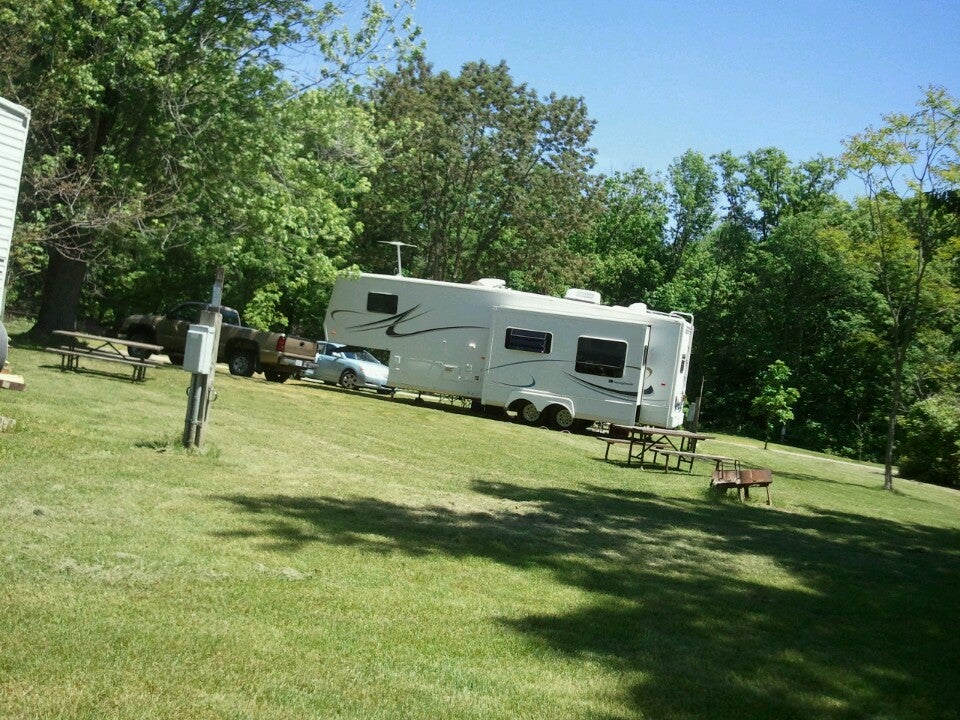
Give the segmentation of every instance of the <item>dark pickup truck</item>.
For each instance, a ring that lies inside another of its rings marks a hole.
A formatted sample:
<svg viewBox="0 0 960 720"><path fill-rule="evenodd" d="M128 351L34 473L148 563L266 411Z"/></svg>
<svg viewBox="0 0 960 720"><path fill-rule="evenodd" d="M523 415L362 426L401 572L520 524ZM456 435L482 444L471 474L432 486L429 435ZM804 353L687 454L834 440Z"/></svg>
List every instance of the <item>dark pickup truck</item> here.
<svg viewBox="0 0 960 720"><path fill-rule="evenodd" d="M222 306L218 309L223 319L217 360L227 363L231 374L248 377L261 371L269 382L283 382L291 376L299 377L303 371L313 366L317 349L315 341L243 326L238 311ZM124 320L119 333L124 338L161 345L173 363L183 363L188 326L198 323L201 311L211 306L201 302L184 302L160 314L133 315Z"/></svg>

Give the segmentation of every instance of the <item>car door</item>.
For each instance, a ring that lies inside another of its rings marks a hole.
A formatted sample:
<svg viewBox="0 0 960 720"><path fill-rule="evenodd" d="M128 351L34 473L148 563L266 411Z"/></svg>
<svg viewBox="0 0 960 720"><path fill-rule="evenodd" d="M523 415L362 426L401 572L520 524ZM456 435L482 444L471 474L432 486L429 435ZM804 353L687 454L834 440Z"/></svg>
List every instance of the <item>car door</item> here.
<svg viewBox="0 0 960 720"><path fill-rule="evenodd" d="M325 382L338 382L340 371L334 347L325 343L320 343L318 347L317 365L316 376L321 380Z"/></svg>
<svg viewBox="0 0 960 720"><path fill-rule="evenodd" d="M196 303L183 303L169 311L164 318L156 326L156 339L157 343L168 349L182 351L185 344L185 340L189 326L198 322L202 306Z"/></svg>

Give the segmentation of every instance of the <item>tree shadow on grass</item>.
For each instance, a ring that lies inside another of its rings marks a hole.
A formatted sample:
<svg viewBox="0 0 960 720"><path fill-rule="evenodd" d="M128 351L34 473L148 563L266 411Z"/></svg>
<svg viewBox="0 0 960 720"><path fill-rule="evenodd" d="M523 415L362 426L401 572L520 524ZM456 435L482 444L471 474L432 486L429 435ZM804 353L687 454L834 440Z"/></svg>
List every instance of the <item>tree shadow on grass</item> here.
<svg viewBox="0 0 960 720"><path fill-rule="evenodd" d="M737 504L666 499L647 493L587 486L576 489L532 488L477 480L472 485L476 492L511 504L509 511L464 513L446 506L410 507L377 499L241 495L216 497L260 518L249 530L234 534L264 539L281 551L316 542L359 546L371 552L485 558L508 566L547 568L559 582L589 592L593 602L574 611L497 621L556 652L603 664L624 675L629 691L623 701L633 714L659 718L957 718L960 695L954 672L960 664L956 631L960 621L960 533L835 512L793 515Z"/></svg>

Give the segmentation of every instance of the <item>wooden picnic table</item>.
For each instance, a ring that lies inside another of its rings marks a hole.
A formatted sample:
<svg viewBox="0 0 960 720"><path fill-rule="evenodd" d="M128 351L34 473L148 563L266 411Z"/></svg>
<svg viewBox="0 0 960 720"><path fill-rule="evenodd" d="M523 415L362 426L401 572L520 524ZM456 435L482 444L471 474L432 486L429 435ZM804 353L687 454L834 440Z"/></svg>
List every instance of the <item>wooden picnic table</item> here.
<svg viewBox="0 0 960 720"><path fill-rule="evenodd" d="M680 460L692 462L690 455L696 455L696 443L701 440L713 439L713 436L680 429L672 429L649 426L631 426L611 425L609 435L599 437L607 443L605 459L609 459L609 450L612 445L625 444L628 450L627 465L632 464L632 460L636 458L643 464L647 453L653 453L653 462L657 462L657 456L663 454L666 459L665 464L668 468L670 456L678 457L678 468Z"/></svg>
<svg viewBox="0 0 960 720"><path fill-rule="evenodd" d="M150 354L163 352L162 346L135 341L97 335L76 331L56 330L52 334L62 339L60 346L44 348L48 351L60 355L61 363L61 371L79 370L79 359L85 358L128 365L133 368L132 381L144 381L147 368L160 367L159 363L130 354L130 349L141 349Z"/></svg>

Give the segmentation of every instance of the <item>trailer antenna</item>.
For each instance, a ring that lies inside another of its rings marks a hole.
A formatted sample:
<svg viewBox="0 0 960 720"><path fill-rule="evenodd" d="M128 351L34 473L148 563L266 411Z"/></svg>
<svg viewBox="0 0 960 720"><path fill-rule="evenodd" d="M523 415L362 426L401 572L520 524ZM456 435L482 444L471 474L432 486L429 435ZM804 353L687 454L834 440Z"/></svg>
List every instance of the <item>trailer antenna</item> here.
<svg viewBox="0 0 960 720"><path fill-rule="evenodd" d="M400 241L377 241L383 244L392 245L396 247L397 259L397 275L402 277L401 247L411 247L415 248L418 246Z"/></svg>

